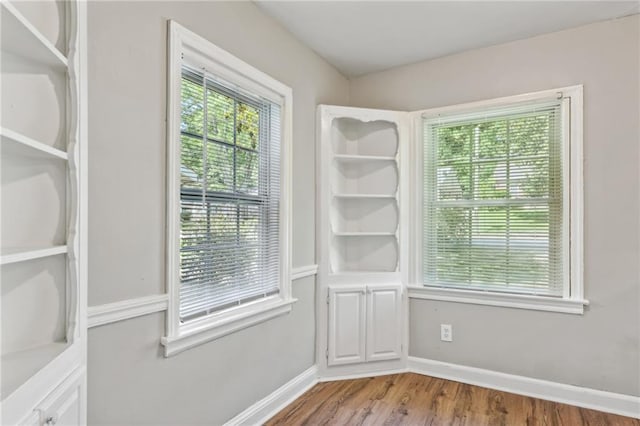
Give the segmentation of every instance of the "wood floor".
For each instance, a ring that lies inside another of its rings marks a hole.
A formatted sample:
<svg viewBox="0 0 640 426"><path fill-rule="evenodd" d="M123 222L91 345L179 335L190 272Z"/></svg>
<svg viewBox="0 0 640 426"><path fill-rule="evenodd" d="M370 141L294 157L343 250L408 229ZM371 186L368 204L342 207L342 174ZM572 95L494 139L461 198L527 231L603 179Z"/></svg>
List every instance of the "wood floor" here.
<svg viewBox="0 0 640 426"><path fill-rule="evenodd" d="M488 389L411 373L370 378L320 383L312 388L266 423L270 426L279 425L472 425L556 425L640 426L640 421L629 418L513 394Z"/></svg>

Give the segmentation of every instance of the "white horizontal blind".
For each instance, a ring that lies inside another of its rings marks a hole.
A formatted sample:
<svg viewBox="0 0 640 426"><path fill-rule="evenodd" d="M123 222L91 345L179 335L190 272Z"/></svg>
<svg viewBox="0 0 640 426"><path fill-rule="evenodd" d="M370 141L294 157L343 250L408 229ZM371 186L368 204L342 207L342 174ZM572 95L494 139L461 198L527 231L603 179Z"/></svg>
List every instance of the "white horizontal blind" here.
<svg viewBox="0 0 640 426"><path fill-rule="evenodd" d="M279 105L232 86L203 71L183 67L181 84L181 154L180 319L184 321L279 293L279 223L281 122Z"/></svg>
<svg viewBox="0 0 640 426"><path fill-rule="evenodd" d="M559 100L531 105L494 109L484 113L424 119L424 178L423 277L425 285L469 289L557 296L563 296L563 215L561 106Z"/></svg>

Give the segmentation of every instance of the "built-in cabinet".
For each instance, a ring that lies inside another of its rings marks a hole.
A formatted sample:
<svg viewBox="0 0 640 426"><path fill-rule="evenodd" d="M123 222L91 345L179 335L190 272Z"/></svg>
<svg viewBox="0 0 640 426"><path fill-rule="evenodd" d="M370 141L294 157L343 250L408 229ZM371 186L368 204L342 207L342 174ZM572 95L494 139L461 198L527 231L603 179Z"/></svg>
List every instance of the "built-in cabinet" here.
<svg viewBox="0 0 640 426"><path fill-rule="evenodd" d="M402 251L402 243L406 238L406 202L408 197L402 165L406 162L404 145L408 132L406 114L400 112L322 105L318 109L317 166L319 216L317 222L318 290L318 355L321 374L328 377L356 372L367 373L401 366L405 356L406 295L403 289L403 277L406 272L406 256Z"/></svg>
<svg viewBox="0 0 640 426"><path fill-rule="evenodd" d="M0 363L1 425L73 425L86 423L86 171L86 122L84 101L85 2L71 0L30 2L1 0L1 72L0 85L2 114L0 118L1 218L0 247L1 302L0 319L2 329Z"/></svg>
<svg viewBox="0 0 640 426"><path fill-rule="evenodd" d="M401 331L402 319L402 288L400 284L376 284L374 285L351 285L333 286L329 288L328 355L327 362L329 366L387 360L399 359L402 355L402 335Z"/></svg>

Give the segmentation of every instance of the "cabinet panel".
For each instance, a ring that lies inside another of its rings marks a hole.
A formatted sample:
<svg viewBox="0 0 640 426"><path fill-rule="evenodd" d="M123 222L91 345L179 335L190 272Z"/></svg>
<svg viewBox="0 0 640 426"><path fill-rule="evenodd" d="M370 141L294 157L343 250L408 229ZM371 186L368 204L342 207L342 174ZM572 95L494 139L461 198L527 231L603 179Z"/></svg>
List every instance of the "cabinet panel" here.
<svg viewBox="0 0 640 426"><path fill-rule="evenodd" d="M55 391L50 396L39 409L42 412L41 419L42 424L49 426L53 425L60 426L74 426L83 424L82 412L81 408L82 374L74 376L71 376L70 380L63 384Z"/></svg>
<svg viewBox="0 0 640 426"><path fill-rule="evenodd" d="M374 361L381 360L396 359L401 357L401 340L402 342L401 311L402 304L401 297L401 285L372 285L368 287L367 296L368 320L367 318L366 357L367 361Z"/></svg>
<svg viewBox="0 0 640 426"><path fill-rule="evenodd" d="M20 426L39 426L41 425L40 416L39 412L37 411L33 411L26 417L17 424Z"/></svg>
<svg viewBox="0 0 640 426"><path fill-rule="evenodd" d="M55 419L55 425L62 426L81 425L80 406L80 390L78 386L69 394L67 394L65 398L63 398L58 402L60 403L53 411L49 413L49 417L45 418L45 425L48 418Z"/></svg>
<svg viewBox="0 0 640 426"><path fill-rule="evenodd" d="M365 361L365 348L366 290L364 286L351 287L329 288L329 301L328 364L334 365L363 362Z"/></svg>

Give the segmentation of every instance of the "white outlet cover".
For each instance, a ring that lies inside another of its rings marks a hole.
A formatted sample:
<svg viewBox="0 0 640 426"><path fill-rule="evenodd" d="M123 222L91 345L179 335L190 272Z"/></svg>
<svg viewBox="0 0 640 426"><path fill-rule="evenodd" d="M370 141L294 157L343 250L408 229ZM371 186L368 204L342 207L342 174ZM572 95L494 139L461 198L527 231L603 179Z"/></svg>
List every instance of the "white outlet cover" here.
<svg viewBox="0 0 640 426"><path fill-rule="evenodd" d="M441 324L441 341L452 342L453 338L452 333L452 325L448 324Z"/></svg>

